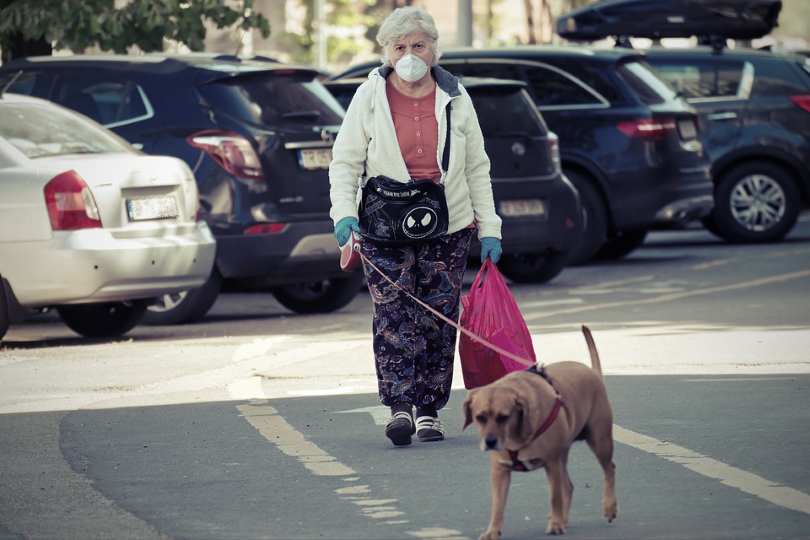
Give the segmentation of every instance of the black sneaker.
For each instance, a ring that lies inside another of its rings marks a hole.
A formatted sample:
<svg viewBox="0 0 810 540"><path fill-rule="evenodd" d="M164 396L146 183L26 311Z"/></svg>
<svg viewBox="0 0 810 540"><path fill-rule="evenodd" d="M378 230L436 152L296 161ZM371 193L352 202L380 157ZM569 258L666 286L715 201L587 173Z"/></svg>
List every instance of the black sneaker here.
<svg viewBox="0 0 810 540"><path fill-rule="evenodd" d="M385 432L386 436L390 439L395 446L401 446L410 445L412 441L412 435L415 431L412 418L411 413L403 411L394 414L387 424Z"/></svg>

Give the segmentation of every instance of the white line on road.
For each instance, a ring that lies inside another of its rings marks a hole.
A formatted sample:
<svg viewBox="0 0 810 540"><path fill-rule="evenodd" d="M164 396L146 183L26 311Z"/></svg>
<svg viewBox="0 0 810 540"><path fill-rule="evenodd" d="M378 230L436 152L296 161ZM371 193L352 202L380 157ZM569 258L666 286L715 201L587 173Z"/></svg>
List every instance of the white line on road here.
<svg viewBox="0 0 810 540"><path fill-rule="evenodd" d="M360 508L360 514L369 518L381 520L381 524L398 524L409 523L409 520L403 518L406 514L393 505L398 499L376 499L365 495L371 492L369 486L354 483L360 480L353 469L345 465L313 443L309 441L279 415L278 411L264 399L252 399L250 403L237 406L243 417L265 437L287 455L295 458L314 474L320 476L344 477L344 481L354 484L334 491L341 499L352 503ZM406 534L419 538L435 538L443 540L463 539L459 531L434 527L426 527ZM249 390L256 394L255 381L230 386L231 393Z"/></svg>
<svg viewBox="0 0 810 540"><path fill-rule="evenodd" d="M614 439L618 442L625 444L682 465L687 468L702 475L718 480L723 484L732 487L788 509L810 514L810 496L794 489L780 485L748 472L736 468L674 444L643 435L621 427L614 424Z"/></svg>

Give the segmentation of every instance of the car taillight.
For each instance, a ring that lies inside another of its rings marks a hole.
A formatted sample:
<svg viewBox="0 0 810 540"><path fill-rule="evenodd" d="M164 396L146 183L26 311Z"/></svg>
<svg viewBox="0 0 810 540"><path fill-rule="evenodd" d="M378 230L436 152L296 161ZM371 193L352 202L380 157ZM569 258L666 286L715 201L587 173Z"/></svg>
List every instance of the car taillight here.
<svg viewBox="0 0 810 540"><path fill-rule="evenodd" d="M263 223L254 225L245 229L244 234L275 234L281 232L286 228L287 224L285 223Z"/></svg>
<svg viewBox="0 0 810 540"><path fill-rule="evenodd" d="M51 224L53 230L73 230L102 227L98 208L89 187L81 176L76 171L68 171L58 175L48 182L44 189L45 198Z"/></svg>
<svg viewBox="0 0 810 540"><path fill-rule="evenodd" d="M557 135L553 132L549 132L547 136L547 140L546 142L552 162L554 168L554 172L560 171L561 163L559 149L559 139Z"/></svg>
<svg viewBox="0 0 810 540"><path fill-rule="evenodd" d="M796 96L790 96L790 100L792 101L801 108L806 111L810 113L810 95L800 95Z"/></svg>
<svg viewBox="0 0 810 540"><path fill-rule="evenodd" d="M228 172L240 178L257 180L262 178L262 171L259 158L249 141L243 137L226 131L210 130L197 133L188 137L187 142L192 146L203 150Z"/></svg>
<svg viewBox="0 0 810 540"><path fill-rule="evenodd" d="M674 130L676 126L674 119L667 118L665 119L639 119L631 121L622 122L617 125L618 130L628 136L639 138L650 141L656 141L664 139L666 132Z"/></svg>

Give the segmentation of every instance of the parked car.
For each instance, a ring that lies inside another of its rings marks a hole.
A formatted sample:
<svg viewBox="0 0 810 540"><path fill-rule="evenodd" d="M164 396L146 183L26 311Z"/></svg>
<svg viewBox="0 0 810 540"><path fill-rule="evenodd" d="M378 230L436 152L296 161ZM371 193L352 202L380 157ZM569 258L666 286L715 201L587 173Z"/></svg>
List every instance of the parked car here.
<svg viewBox="0 0 810 540"><path fill-rule="evenodd" d="M783 239L794 225L802 208L810 208L810 58L741 47L730 49L726 46L729 39L752 39L764 36L776 27L781 6L781 0L720 1L701 3L673 0L664 5L661 1L613 0L584 7L558 19L558 30L562 36L571 39L598 39L615 36L618 44L627 44L630 37L695 37L711 46L671 49L655 46L645 52L647 60L700 114L704 147L712 162L712 175L715 186L715 208L703 221L707 229L730 242L771 242Z"/></svg>
<svg viewBox="0 0 810 540"><path fill-rule="evenodd" d="M86 337L114 337L130 331L142 318L148 305L158 296L201 286L208 278L215 259L215 241L205 221L197 221L199 206L197 187L192 172L184 162L172 157L145 156L119 137L79 114L44 100L2 92L0 96L0 339L12 323L21 322L32 309L54 308L70 329Z"/></svg>
<svg viewBox="0 0 810 540"><path fill-rule="evenodd" d="M523 81L551 131L558 135L563 173L578 189L586 225L580 243L572 253L570 263L575 264L594 258L621 258L643 243L649 229L656 224L706 216L712 209L712 187L709 170L710 162L702 147L696 114L648 64L639 53L620 49L602 50L585 47L518 46L491 48L446 50L438 61L442 67L459 76L482 77ZM371 62L355 66L331 79L335 80L366 75L377 64Z"/></svg>
<svg viewBox="0 0 810 540"><path fill-rule="evenodd" d="M561 174L557 136L549 130L522 82L491 79L467 79L461 80L472 100L478 116L491 166L493 193L498 214L502 218L503 254L498 266L505 276L516 282L546 282L557 276L564 268L571 252L578 244L583 229L578 194L569 181ZM348 107L357 88L367 78L353 78L323 82L327 88L344 107ZM480 260L480 243L474 242L470 256Z"/></svg>
<svg viewBox="0 0 810 540"><path fill-rule="evenodd" d="M184 55L81 55L66 57L34 57L11 61L0 67L0 88L21 71L11 90L45 98L88 115L148 154L176 156L193 169L199 189L202 217L209 225L217 241L216 264L204 286L181 294L166 296L143 317L148 324L174 324L197 320L211 308L224 282L242 288L268 288L283 305L296 312L329 312L343 307L355 297L362 285L362 275L344 273L339 267L339 252L328 213L330 207L328 173L334 135L342 122L344 111L318 81L322 74L316 70L259 59L251 60L199 53Z"/></svg>
<svg viewBox="0 0 810 540"><path fill-rule="evenodd" d="M715 206L712 214L702 221L708 230L730 242L770 242L782 240L794 226L802 209L810 207L810 58L744 48L724 49L697 47L686 49L667 49L656 47L646 52L648 60L685 98L699 112L704 132L704 147L712 160L712 173L715 185Z"/></svg>

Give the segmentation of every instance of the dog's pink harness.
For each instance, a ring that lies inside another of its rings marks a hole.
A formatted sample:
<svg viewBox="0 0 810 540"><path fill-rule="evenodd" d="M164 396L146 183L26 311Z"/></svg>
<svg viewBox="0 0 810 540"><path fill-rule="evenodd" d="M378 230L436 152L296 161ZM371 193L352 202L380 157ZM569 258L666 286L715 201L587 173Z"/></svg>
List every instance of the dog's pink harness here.
<svg viewBox="0 0 810 540"><path fill-rule="evenodd" d="M540 437L553 423L556 419L562 406L562 400L558 392L555 387L556 396L554 405L547 418L539 427L529 441L530 443ZM520 449L516 450L508 450L509 455L512 462L512 470L520 472L530 472L531 470L525 463L518 459L518 454ZM542 377L554 388L552 382L548 377L544 367L539 367L536 365L526 371L535 372Z"/></svg>

